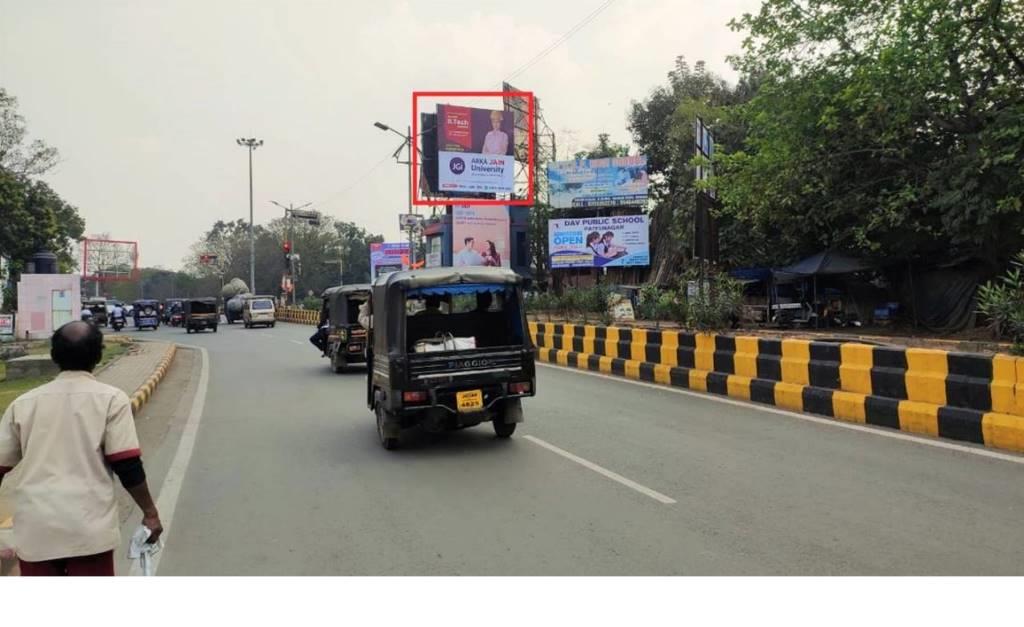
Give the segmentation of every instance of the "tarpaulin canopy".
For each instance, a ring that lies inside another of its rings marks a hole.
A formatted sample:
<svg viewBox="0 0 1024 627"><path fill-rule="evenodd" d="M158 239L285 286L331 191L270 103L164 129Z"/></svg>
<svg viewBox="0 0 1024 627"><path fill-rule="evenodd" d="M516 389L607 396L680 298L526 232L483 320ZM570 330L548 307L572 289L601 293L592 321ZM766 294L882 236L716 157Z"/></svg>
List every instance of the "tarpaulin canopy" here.
<svg viewBox="0 0 1024 627"><path fill-rule="evenodd" d="M775 270L774 274L776 278L786 278L805 277L821 275L835 275L851 273L870 269L874 266L862 260L834 251L824 251L785 267Z"/></svg>

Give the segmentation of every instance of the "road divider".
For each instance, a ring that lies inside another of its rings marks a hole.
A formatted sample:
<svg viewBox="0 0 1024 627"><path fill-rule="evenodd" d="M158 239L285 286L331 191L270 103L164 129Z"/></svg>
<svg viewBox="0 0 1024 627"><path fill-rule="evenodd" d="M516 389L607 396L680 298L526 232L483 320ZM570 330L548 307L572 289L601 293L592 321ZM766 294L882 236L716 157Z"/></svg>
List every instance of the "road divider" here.
<svg viewBox="0 0 1024 627"><path fill-rule="evenodd" d="M989 356L932 349L877 346L864 344L741 336L678 331L530 322L530 331L542 362L721 395L862 424L888 427L907 432L981 444L994 448L1024 452L1024 358L1002 355Z"/></svg>
<svg viewBox="0 0 1024 627"><path fill-rule="evenodd" d="M147 379L131 396L131 402L133 413L137 413L148 401L164 376L172 363L177 349L176 344L169 344L163 356L154 371Z"/></svg>

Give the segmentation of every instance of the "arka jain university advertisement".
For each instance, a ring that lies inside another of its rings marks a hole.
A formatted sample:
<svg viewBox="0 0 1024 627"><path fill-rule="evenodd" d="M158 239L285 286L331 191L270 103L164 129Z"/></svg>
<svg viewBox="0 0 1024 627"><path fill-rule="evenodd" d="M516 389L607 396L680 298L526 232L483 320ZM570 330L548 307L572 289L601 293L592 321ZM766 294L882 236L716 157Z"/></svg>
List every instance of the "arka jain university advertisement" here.
<svg viewBox="0 0 1024 627"><path fill-rule="evenodd" d="M513 112L481 109L450 105L438 105L438 184L441 191L485 193L510 193L514 190Z"/></svg>
<svg viewBox="0 0 1024 627"><path fill-rule="evenodd" d="M648 219L646 215L623 216L549 220L549 245L550 265L551 269L566 268L644 266L650 265Z"/></svg>

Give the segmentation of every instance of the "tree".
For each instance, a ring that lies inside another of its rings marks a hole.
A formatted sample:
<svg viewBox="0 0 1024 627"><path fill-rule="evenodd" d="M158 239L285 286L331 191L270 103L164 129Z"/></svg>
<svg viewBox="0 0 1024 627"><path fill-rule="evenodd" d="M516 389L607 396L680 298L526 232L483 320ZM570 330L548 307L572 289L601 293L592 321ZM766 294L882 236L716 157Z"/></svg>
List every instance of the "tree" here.
<svg viewBox="0 0 1024 627"><path fill-rule="evenodd" d="M758 87L755 80L746 78L735 86L730 86L721 78L708 71L703 61L696 62L692 68L683 56L676 58L674 69L669 72L667 85L657 86L645 100L633 102L629 117L629 128L640 153L647 157L651 180L649 192L654 204L651 214L652 230L652 263L650 279L653 283L666 284L674 282L688 259L692 244L692 229L697 190L694 171L694 142L693 125L698 116L714 129L716 144L724 148L740 145L746 132L743 123L733 114L731 108L749 99Z"/></svg>
<svg viewBox="0 0 1024 627"><path fill-rule="evenodd" d="M742 72L764 78L756 97L737 111L750 130L744 144L720 159L718 185L728 217L792 257L830 246L882 258L950 258L966 255L980 257L996 268L1017 249L1024 230L1024 76L1024 9L1020 3L989 0L967 3L938 0L908 0L898 3L863 0L765 0L759 13L738 18L732 26L748 34L743 55L734 61Z"/></svg>
<svg viewBox="0 0 1024 627"><path fill-rule="evenodd" d="M53 168L60 159L57 150L38 139L27 144L27 129L24 118L17 111L17 99L0 86L0 168L18 177L27 177L41 175Z"/></svg>
<svg viewBox="0 0 1024 627"><path fill-rule="evenodd" d="M78 265L72 253L72 244L82 236L85 226L75 207L68 204L43 181L33 181L0 168L0 256L10 259L15 275L22 270L26 261L35 253L41 250L48 250L56 254L62 271L70 271Z"/></svg>
<svg viewBox="0 0 1024 627"><path fill-rule="evenodd" d="M598 136L598 142L589 149L575 153L574 159L593 159L628 156L630 148L626 145L611 142L609 134L601 132Z"/></svg>

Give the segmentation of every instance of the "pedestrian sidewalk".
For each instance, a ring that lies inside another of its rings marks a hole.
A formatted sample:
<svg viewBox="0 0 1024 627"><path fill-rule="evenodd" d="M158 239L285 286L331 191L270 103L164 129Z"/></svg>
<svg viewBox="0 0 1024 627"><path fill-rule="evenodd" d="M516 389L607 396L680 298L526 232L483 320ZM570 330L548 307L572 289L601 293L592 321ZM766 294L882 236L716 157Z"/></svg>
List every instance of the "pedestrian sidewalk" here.
<svg viewBox="0 0 1024 627"><path fill-rule="evenodd" d="M130 397L143 386L159 367L168 350L169 342L151 342L134 342L128 352L95 374L97 380L121 389ZM4 480L4 484L0 489L0 556L4 548L4 539L10 535L10 528L13 523L13 510L9 486L16 482L16 470ZM8 563L5 559L0 567L0 575L16 574L16 570L12 572L6 572Z"/></svg>

